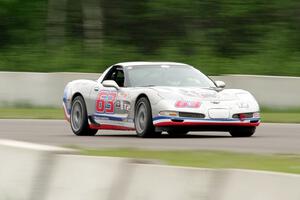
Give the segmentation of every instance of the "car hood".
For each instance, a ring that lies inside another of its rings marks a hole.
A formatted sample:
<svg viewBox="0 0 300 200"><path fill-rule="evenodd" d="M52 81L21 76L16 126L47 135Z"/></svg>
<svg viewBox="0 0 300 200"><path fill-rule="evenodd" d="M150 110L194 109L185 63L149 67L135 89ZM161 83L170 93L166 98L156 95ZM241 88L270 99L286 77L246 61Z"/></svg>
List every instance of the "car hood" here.
<svg viewBox="0 0 300 200"><path fill-rule="evenodd" d="M181 99L186 100L192 99L191 100L195 99L203 101L212 101L216 100L221 101L228 101L241 100L240 96L247 95L251 97L252 97L249 93L243 90L235 89L225 89L221 91L217 91L213 89L204 88L190 87L170 87L157 86L151 88L159 93L157 94L164 99L172 99L177 100Z"/></svg>

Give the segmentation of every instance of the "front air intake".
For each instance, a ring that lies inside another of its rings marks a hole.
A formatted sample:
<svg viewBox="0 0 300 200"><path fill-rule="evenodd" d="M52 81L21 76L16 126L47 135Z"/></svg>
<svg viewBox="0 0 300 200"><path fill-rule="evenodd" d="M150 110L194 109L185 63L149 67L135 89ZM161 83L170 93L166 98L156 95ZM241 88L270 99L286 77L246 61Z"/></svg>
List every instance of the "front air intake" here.
<svg viewBox="0 0 300 200"><path fill-rule="evenodd" d="M235 114L231 117L236 118L253 118L253 113L241 113L237 114Z"/></svg>
<svg viewBox="0 0 300 200"><path fill-rule="evenodd" d="M205 115L200 113L193 113L183 112L179 112L179 117L195 118L205 118Z"/></svg>

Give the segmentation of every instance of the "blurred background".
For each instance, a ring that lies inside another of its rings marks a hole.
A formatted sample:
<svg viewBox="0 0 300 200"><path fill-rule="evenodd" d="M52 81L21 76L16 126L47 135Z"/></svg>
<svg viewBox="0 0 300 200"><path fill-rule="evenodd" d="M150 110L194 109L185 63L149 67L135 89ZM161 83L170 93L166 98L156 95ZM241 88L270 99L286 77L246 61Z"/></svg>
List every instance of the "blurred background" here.
<svg viewBox="0 0 300 200"><path fill-rule="evenodd" d="M84 72L101 72L110 65L122 61L144 60L175 61L188 63L197 67L209 75L230 74L254 74L277 75L300 76L300 0L201 0L133 0L127 1L119 0L0 0L0 71L24 71L47 72L65 71Z"/></svg>

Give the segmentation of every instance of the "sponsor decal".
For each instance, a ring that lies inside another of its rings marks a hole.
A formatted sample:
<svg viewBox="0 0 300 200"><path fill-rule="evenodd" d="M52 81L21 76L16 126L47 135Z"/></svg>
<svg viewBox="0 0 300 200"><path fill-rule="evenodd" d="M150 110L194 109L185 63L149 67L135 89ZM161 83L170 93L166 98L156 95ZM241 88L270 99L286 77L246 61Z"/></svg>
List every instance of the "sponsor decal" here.
<svg viewBox="0 0 300 200"><path fill-rule="evenodd" d="M120 100L117 100L115 104L115 108L117 109L121 109L121 104Z"/></svg>
<svg viewBox="0 0 300 200"><path fill-rule="evenodd" d="M186 101L180 100L175 103L175 107L180 108L199 108L201 104L199 101Z"/></svg>
<svg viewBox="0 0 300 200"><path fill-rule="evenodd" d="M237 104L239 108L249 108L249 104L246 102L238 102Z"/></svg>
<svg viewBox="0 0 300 200"><path fill-rule="evenodd" d="M121 100L117 100L115 104L115 108L119 110L125 111L129 111L131 107L130 103L129 101Z"/></svg>
<svg viewBox="0 0 300 200"><path fill-rule="evenodd" d="M119 93L118 94L118 99L128 99L128 95L129 97L128 93L121 92Z"/></svg>
<svg viewBox="0 0 300 200"><path fill-rule="evenodd" d="M107 91L103 90L105 91L100 91L97 98L96 103L96 112L99 113L114 113L115 109L114 108L114 104L116 97L117 93L114 91Z"/></svg>

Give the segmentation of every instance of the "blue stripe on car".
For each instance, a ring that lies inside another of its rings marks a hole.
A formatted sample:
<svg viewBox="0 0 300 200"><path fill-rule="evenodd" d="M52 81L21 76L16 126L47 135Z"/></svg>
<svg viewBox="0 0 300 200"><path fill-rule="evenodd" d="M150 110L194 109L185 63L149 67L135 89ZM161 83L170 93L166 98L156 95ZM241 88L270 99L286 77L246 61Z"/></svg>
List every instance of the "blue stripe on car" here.
<svg viewBox="0 0 300 200"><path fill-rule="evenodd" d="M93 115L93 117L98 118L107 118L108 120L117 121L124 121L125 118L126 120L126 117L118 117L109 115L101 114L97 114L97 113Z"/></svg>

